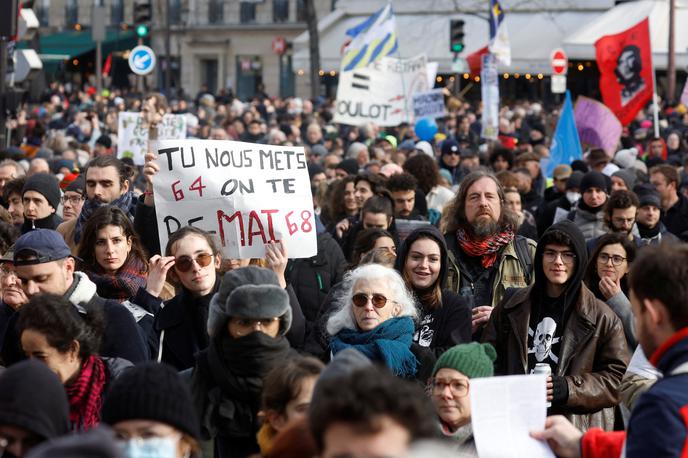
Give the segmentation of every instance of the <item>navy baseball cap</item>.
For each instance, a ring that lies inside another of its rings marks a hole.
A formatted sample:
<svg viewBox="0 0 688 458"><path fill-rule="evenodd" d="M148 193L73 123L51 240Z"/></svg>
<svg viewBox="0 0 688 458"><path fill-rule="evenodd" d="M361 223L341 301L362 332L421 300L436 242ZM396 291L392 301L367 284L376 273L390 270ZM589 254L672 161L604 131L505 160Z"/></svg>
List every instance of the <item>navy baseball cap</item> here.
<svg viewBox="0 0 688 458"><path fill-rule="evenodd" d="M40 264L60 260L73 255L66 244L62 236L56 231L48 229L36 229L23 234L16 242L14 248L14 265L29 265Z"/></svg>

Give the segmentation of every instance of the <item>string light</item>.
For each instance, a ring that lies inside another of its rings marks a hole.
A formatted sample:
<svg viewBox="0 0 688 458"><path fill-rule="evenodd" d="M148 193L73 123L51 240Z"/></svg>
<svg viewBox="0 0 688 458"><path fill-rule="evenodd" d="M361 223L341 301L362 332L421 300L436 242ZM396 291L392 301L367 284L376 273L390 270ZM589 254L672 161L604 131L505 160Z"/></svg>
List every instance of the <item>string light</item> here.
<svg viewBox="0 0 688 458"><path fill-rule="evenodd" d="M509 78L509 74L508 73L504 73L503 76L504 79L508 79Z"/></svg>
<svg viewBox="0 0 688 458"><path fill-rule="evenodd" d="M520 78L520 74L519 73L515 73L514 76L515 79L519 79Z"/></svg>
<svg viewBox="0 0 688 458"><path fill-rule="evenodd" d="M526 74L525 77L528 81L529 80L531 79L531 74Z"/></svg>
<svg viewBox="0 0 688 458"><path fill-rule="evenodd" d="M436 78L436 82L441 83L443 81L443 77L441 76L437 76Z"/></svg>
<svg viewBox="0 0 688 458"><path fill-rule="evenodd" d="M480 78L479 76L475 76L474 81L476 82L480 82Z"/></svg>
<svg viewBox="0 0 688 458"><path fill-rule="evenodd" d="M469 80L470 75L468 73L464 73L463 76L463 78L467 80L468 78Z"/></svg>
<svg viewBox="0 0 688 458"><path fill-rule="evenodd" d="M579 64L577 68L579 71L583 71L584 67L583 64Z"/></svg>
<svg viewBox="0 0 688 458"><path fill-rule="evenodd" d="M544 75L540 73L540 74L537 75L537 77L540 81L541 80L544 78Z"/></svg>
<svg viewBox="0 0 688 458"><path fill-rule="evenodd" d="M330 76L334 76L333 77L336 75L336 71L332 70L331 72L330 70Z"/></svg>

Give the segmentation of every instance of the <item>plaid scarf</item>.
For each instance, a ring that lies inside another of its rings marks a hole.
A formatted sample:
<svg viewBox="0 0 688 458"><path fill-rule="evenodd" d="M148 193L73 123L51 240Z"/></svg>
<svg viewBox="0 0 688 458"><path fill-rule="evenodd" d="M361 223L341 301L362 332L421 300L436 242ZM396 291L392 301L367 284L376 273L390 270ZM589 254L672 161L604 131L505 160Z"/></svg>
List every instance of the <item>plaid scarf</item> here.
<svg viewBox="0 0 688 458"><path fill-rule="evenodd" d="M102 359L97 356L90 355L83 363L76 380L66 387L70 410L69 417L71 431L86 431L97 425L100 420L100 410L102 403L102 397L106 380L106 372L105 365Z"/></svg>
<svg viewBox="0 0 688 458"><path fill-rule="evenodd" d="M513 241L515 234L509 226L506 230L492 235L484 239L475 240L471 238L465 230L459 229L456 234L457 240L463 251L470 256L482 256L481 262L485 269L492 267L496 260L497 254L502 247Z"/></svg>
<svg viewBox="0 0 688 458"><path fill-rule="evenodd" d="M96 199L88 199L85 201L76 223L74 235L74 242L77 246L81 238L83 228L86 222L96 210L102 206L106 205L119 207L125 214L129 215L130 218L133 222L133 216L131 207L134 200L133 192L129 191L108 204L106 204Z"/></svg>
<svg viewBox="0 0 688 458"><path fill-rule="evenodd" d="M147 271L145 263L132 255L129 260L114 274L104 272L100 265L96 265L96 270L87 273L89 277L96 285L98 295L103 298L116 300L122 302L130 299L135 296L139 288L146 286L147 278Z"/></svg>

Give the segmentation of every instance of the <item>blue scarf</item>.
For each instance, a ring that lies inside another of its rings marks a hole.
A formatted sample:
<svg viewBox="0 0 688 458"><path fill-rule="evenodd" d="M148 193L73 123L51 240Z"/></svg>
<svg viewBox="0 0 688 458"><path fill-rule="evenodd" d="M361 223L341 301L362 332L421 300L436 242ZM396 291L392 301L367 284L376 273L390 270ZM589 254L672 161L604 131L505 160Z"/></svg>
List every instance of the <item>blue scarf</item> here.
<svg viewBox="0 0 688 458"><path fill-rule="evenodd" d="M402 317L388 319L370 331L360 331L349 329L343 329L331 339L330 348L333 354L337 354L338 352L347 348L354 348L373 361L383 362L395 375L407 378L415 376L417 371L418 361L410 349L414 330L414 324L412 319L408 317Z"/></svg>
<svg viewBox="0 0 688 458"><path fill-rule="evenodd" d="M109 204L105 204L99 200L95 199L86 199L76 223L74 238L75 245L79 243L82 233L83 228L86 222L96 210L102 206L107 205L118 207L133 220L133 216L131 210L132 201L134 197L132 192L130 190Z"/></svg>

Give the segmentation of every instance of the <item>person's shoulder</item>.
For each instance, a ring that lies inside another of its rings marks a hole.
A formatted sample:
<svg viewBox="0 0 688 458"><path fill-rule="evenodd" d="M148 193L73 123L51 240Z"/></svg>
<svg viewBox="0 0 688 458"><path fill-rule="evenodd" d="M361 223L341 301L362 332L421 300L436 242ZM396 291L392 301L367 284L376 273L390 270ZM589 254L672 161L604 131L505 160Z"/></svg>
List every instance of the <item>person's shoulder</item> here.
<svg viewBox="0 0 688 458"><path fill-rule="evenodd" d="M77 221L77 218L72 218L72 219L65 221L62 222L57 226L56 231L60 233L63 237L71 232L75 229Z"/></svg>

